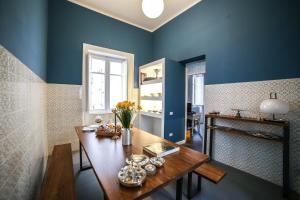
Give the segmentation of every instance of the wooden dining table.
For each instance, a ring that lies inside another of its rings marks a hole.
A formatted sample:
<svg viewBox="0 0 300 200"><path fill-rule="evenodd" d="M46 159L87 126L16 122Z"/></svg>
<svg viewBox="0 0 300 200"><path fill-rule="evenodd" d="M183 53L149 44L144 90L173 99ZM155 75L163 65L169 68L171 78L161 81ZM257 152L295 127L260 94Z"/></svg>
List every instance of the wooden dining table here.
<svg viewBox="0 0 300 200"><path fill-rule="evenodd" d="M176 199L178 200L182 199L182 191L183 177L187 174L191 175L192 171L208 160L208 156L199 152L193 150L189 148L179 145L136 128L132 128L132 145L127 146L123 146L121 139L116 140L106 137L98 137L93 133L87 133L82 131L83 126L77 126L75 129L79 139L80 155L80 171L92 168L98 181L104 192L104 198L112 200L123 200L142 199L148 196L152 193L174 181L176 181ZM147 176L145 183L141 187L131 188L120 185L117 175L120 169L126 165L125 159L132 154L145 154L151 156L143 151L143 146L158 142L165 142L175 146L180 146L180 151L165 156L165 163L163 167L159 168L154 176ZM88 159L90 164L88 167L84 167L82 163L82 149L83 149ZM188 195L191 192L188 188Z"/></svg>

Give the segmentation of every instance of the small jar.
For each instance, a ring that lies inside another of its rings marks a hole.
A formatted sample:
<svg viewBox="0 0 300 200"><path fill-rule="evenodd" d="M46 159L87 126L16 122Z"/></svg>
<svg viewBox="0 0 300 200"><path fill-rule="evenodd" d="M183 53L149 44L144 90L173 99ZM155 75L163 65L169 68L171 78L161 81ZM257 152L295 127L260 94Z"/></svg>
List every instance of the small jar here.
<svg viewBox="0 0 300 200"><path fill-rule="evenodd" d="M146 170L148 176L149 175L155 175L156 171L156 167L155 166L151 164L147 164L144 169Z"/></svg>

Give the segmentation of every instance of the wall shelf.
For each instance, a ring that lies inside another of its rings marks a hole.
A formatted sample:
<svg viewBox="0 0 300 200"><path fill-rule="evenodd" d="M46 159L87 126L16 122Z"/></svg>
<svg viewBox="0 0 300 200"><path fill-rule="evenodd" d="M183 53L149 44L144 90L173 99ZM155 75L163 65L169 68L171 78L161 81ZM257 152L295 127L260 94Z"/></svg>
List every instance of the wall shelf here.
<svg viewBox="0 0 300 200"><path fill-rule="evenodd" d="M140 111L140 114L143 115L156 118L162 118L162 114L150 112Z"/></svg>
<svg viewBox="0 0 300 200"><path fill-rule="evenodd" d="M162 101L162 97L160 96L141 96L140 99L143 100L160 101Z"/></svg>
<svg viewBox="0 0 300 200"><path fill-rule="evenodd" d="M155 80L143 81L141 85L146 85L153 84L162 83L162 79L153 79Z"/></svg>
<svg viewBox="0 0 300 200"><path fill-rule="evenodd" d="M279 136L272 134L264 132L258 131L252 132L254 131L246 131L229 127L219 126L216 125L212 126L208 126L209 129L219 130L220 131L232 134L238 134L247 136L257 138L265 139L270 141L283 142L283 138Z"/></svg>
<svg viewBox="0 0 300 200"><path fill-rule="evenodd" d="M228 120L232 120L246 122L255 123L271 125L280 126L289 126L289 123L286 121L279 121L267 120L254 118L246 117L241 117L239 118L234 116L228 115L210 114L209 114L204 115L208 118L215 118Z"/></svg>

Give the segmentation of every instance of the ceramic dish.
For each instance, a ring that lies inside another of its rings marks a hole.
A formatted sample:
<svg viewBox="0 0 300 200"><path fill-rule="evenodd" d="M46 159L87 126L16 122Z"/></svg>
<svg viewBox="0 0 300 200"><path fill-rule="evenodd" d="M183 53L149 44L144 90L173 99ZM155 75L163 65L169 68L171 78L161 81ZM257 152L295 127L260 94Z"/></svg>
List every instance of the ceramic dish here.
<svg viewBox="0 0 300 200"><path fill-rule="evenodd" d="M88 126L88 128L97 129L101 126L97 124L93 124L93 125Z"/></svg>
<svg viewBox="0 0 300 200"><path fill-rule="evenodd" d="M83 127L82 130L84 132L95 132L96 130L96 128L87 127Z"/></svg>
<svg viewBox="0 0 300 200"><path fill-rule="evenodd" d="M144 168L147 173L147 175L154 175L156 173L156 169L155 165L148 163L150 164L147 164Z"/></svg>
<svg viewBox="0 0 300 200"><path fill-rule="evenodd" d="M131 162L132 162L137 165L143 166L147 164L149 161L149 157L145 155L140 155L134 154L132 155L127 158L126 157L126 162L127 164L131 164Z"/></svg>
<svg viewBox="0 0 300 200"><path fill-rule="evenodd" d="M160 167L164 165L165 161L165 159L161 157L154 157L150 158L150 163L156 166L156 167Z"/></svg>

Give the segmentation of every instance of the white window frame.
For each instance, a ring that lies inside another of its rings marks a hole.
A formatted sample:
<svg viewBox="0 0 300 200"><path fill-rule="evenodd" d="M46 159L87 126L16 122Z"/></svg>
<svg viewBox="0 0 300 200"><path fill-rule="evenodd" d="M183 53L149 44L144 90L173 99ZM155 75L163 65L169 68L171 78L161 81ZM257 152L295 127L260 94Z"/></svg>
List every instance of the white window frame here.
<svg viewBox="0 0 300 200"><path fill-rule="evenodd" d="M87 75L86 81L87 91L87 109L90 114L104 114L111 113L110 96L110 76L113 75L117 76L121 76L123 89L122 90L123 94L122 95L122 100L126 100L128 98L127 94L128 86L127 76L128 72L128 63L127 59L123 58L120 58L117 56L114 57L113 55L108 56L94 53L88 53L87 56L87 60L88 62L86 67L87 67L86 71L87 71L86 75ZM105 75L105 108L103 109L92 109L90 105L91 96L92 94L90 88L90 73L103 74ZM95 72L90 72L91 66L91 61L93 58L100 59L105 61L105 73ZM110 71L110 62L115 62L113 61L122 63L122 71L121 75L117 74L111 74Z"/></svg>

